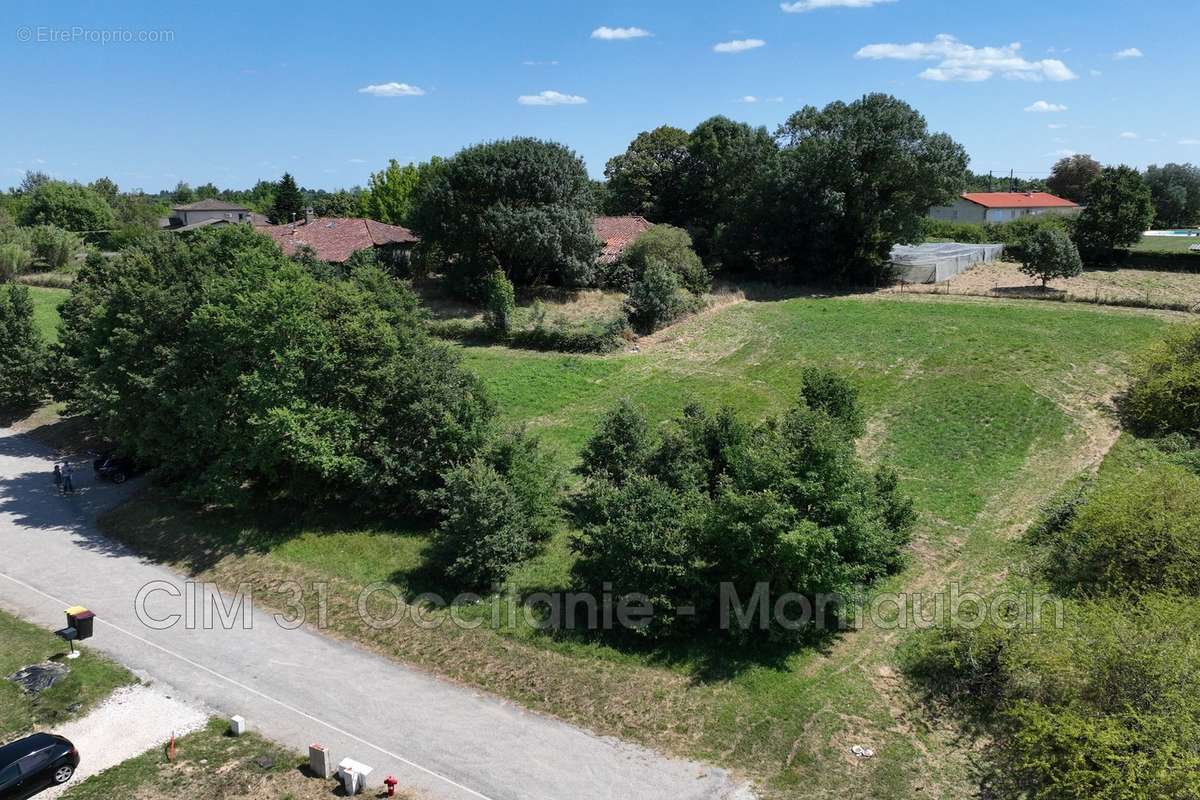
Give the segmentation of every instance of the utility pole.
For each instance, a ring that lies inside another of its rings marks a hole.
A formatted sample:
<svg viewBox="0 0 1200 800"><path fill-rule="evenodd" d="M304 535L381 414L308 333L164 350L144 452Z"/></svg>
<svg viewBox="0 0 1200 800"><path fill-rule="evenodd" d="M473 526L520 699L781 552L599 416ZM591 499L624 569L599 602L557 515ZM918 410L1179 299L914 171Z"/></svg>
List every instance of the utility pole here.
<svg viewBox="0 0 1200 800"><path fill-rule="evenodd" d="M1010 180L1009 191L1014 193L1015 189L1015 169L1010 169Z"/></svg>

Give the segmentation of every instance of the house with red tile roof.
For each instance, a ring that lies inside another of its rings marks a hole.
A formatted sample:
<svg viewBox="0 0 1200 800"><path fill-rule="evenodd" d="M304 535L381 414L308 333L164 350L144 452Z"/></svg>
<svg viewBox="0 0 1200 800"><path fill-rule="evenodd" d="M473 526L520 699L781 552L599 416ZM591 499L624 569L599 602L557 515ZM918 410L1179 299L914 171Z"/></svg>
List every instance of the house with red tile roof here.
<svg viewBox="0 0 1200 800"><path fill-rule="evenodd" d="M1078 204L1045 192L975 192L962 194L952 205L932 208L929 213L930 218L946 221L974 223L995 222L1006 222L1026 216L1046 214L1074 215L1080 212L1082 208Z"/></svg>
<svg viewBox="0 0 1200 800"><path fill-rule="evenodd" d="M335 263L344 263L353 253L370 248L377 248L391 255L406 250L418 241L417 237L406 228L361 218L313 217L294 224L270 225L258 229L271 236L279 245L285 254L292 257L303 245L312 248L320 260Z"/></svg>
<svg viewBox="0 0 1200 800"><path fill-rule="evenodd" d="M615 261L621 254L638 236L653 227L652 223L640 216L603 216L594 218L593 225L595 236L599 239L603 246L599 259L600 263L606 264Z"/></svg>

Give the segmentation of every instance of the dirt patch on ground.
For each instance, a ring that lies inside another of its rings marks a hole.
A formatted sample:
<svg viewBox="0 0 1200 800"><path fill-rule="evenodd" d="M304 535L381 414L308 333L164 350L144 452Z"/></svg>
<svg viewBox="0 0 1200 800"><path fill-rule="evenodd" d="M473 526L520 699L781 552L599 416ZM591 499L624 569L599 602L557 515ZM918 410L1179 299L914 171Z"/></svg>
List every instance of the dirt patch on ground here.
<svg viewBox="0 0 1200 800"><path fill-rule="evenodd" d="M989 296L1024 299L1061 300L1076 302L1185 310L1200 314L1200 273L1169 272L1133 269L1089 270L1074 278L1051 280L1045 289L1020 271L1016 262L992 262L975 266L943 283L931 285L911 285L889 288L886 292L926 293Z"/></svg>

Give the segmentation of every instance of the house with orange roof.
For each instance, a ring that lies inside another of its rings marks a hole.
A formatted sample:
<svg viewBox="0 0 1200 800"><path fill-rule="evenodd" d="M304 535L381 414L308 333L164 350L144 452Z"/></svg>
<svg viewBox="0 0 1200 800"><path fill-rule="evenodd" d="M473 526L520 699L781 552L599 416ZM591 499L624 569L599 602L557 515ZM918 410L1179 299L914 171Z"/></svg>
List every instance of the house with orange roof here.
<svg viewBox="0 0 1200 800"><path fill-rule="evenodd" d="M1073 215L1081 212L1081 205L1045 192L972 192L963 194L951 205L932 208L929 213L930 218L945 221L971 223L993 222L997 223L1008 222L1022 217L1046 214Z"/></svg>

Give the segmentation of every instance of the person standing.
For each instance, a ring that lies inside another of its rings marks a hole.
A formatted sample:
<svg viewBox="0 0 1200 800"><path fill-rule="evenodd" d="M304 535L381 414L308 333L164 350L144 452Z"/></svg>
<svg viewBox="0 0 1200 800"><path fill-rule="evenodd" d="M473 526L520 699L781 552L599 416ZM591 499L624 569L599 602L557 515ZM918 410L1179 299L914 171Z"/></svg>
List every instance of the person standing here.
<svg viewBox="0 0 1200 800"><path fill-rule="evenodd" d="M60 463L55 463L53 470L53 478L56 489L57 492L62 493L62 488L63 478Z"/></svg>
<svg viewBox="0 0 1200 800"><path fill-rule="evenodd" d="M61 473L62 471L63 490L65 494L73 494L74 492L73 480L72 476L73 470L69 461L64 461L62 467Z"/></svg>

